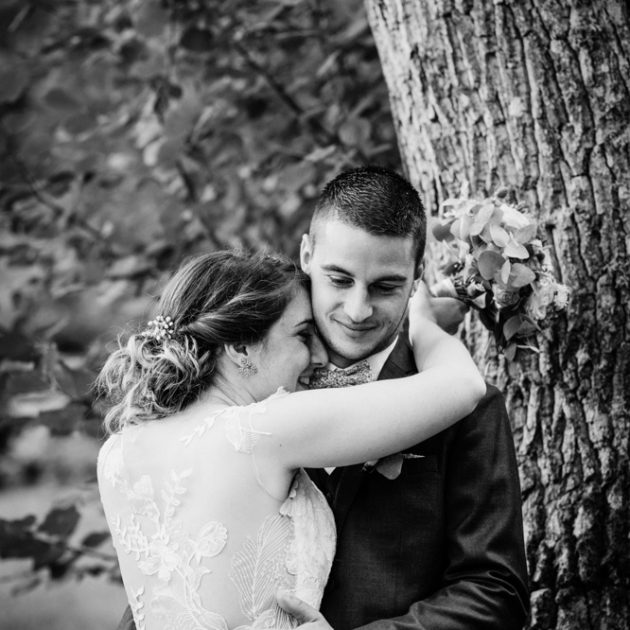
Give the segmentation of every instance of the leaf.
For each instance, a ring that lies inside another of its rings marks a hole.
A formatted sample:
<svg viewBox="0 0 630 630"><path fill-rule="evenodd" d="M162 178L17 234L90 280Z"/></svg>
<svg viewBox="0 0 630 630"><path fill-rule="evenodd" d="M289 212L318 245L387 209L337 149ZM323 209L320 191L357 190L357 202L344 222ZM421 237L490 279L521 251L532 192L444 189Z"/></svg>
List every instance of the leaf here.
<svg viewBox="0 0 630 630"><path fill-rule="evenodd" d="M514 238L511 238L507 245L505 246L504 251L505 255L511 258L515 258L523 260L529 258L529 253L525 247L521 244L517 242Z"/></svg>
<svg viewBox="0 0 630 630"><path fill-rule="evenodd" d="M500 226L492 222L489 226L489 230L490 236L495 245L499 247L504 248L508 243L510 239L510 236L507 231Z"/></svg>
<svg viewBox="0 0 630 630"><path fill-rule="evenodd" d="M511 317L504 323L502 331L507 342L513 337L518 334L520 330L523 323L523 319L521 315L516 315Z"/></svg>
<svg viewBox="0 0 630 630"><path fill-rule="evenodd" d="M110 538L110 534L109 531L102 531L98 532L93 532L85 536L81 542L81 545L87 547L92 548L100 546L104 542Z"/></svg>
<svg viewBox="0 0 630 630"><path fill-rule="evenodd" d="M84 400L89 398L91 389L96 376L94 372L84 368L74 369L70 368L61 361L57 361L54 367L54 377L60 389L74 400Z"/></svg>
<svg viewBox="0 0 630 630"><path fill-rule="evenodd" d="M338 133L340 139L346 146L360 147L370 138L371 128L369 121L364 118L357 117L346 120L339 128Z"/></svg>
<svg viewBox="0 0 630 630"><path fill-rule="evenodd" d="M45 519L37 530L50 535L62 538L66 538L72 534L76 527L80 519L80 515L74 504L64 508L54 508L46 515Z"/></svg>
<svg viewBox="0 0 630 630"><path fill-rule="evenodd" d="M513 361L516 355L517 349L517 344L513 343L512 343L508 345L504 351L505 358L509 361Z"/></svg>
<svg viewBox="0 0 630 630"><path fill-rule="evenodd" d="M519 229L528 226L532 222L530 218L512 206L507 204L501 204L500 209L501 215L501 219L508 228Z"/></svg>
<svg viewBox="0 0 630 630"><path fill-rule="evenodd" d="M65 547L60 544L47 544L47 548L38 553L33 556L33 569L36 571L45 567L48 567L52 577L53 568L62 557L64 555Z"/></svg>
<svg viewBox="0 0 630 630"><path fill-rule="evenodd" d="M35 391L15 395L9 399L6 410L9 416L16 418L22 418L37 417L42 413L55 411L65 408L71 401L70 397L63 393L54 389L47 389L49 390Z"/></svg>
<svg viewBox="0 0 630 630"><path fill-rule="evenodd" d="M489 203L480 206L473 219L470 231L470 235L478 235L481 233L492 216L494 211L494 205Z"/></svg>
<svg viewBox="0 0 630 630"><path fill-rule="evenodd" d="M0 328L0 359L7 359L13 361L26 362L28 363L33 362L38 358L39 354L33 344L28 338L17 331L9 333Z"/></svg>
<svg viewBox="0 0 630 630"><path fill-rule="evenodd" d="M53 109L68 113L73 113L83 108L82 106L76 98L62 88L56 87L48 91L44 97L44 101L47 106Z"/></svg>
<svg viewBox="0 0 630 630"><path fill-rule="evenodd" d="M377 472L378 472L388 479L393 480L400 476L403 463L403 457L402 453L398 453L386 457L379 460L375 468Z"/></svg>
<svg viewBox="0 0 630 630"><path fill-rule="evenodd" d="M85 405L80 403L72 403L62 409L42 412L38 417L38 421L50 431L51 435L58 436L68 436L82 429L85 423L86 413L87 410Z"/></svg>
<svg viewBox="0 0 630 630"><path fill-rule="evenodd" d="M537 226L534 222L524 227L518 229L514 234L514 238L517 242L521 244L525 244L529 243L536 237L537 233Z"/></svg>
<svg viewBox="0 0 630 630"><path fill-rule="evenodd" d="M162 8L157 0L145 0L140 3L136 14L135 25L137 31L145 37L159 36L163 34L165 27L169 25L170 19L169 13Z"/></svg>
<svg viewBox="0 0 630 630"><path fill-rule="evenodd" d="M30 83L31 77L27 65L14 56L7 58L3 55L0 59L0 88L0 104L11 103L18 100Z"/></svg>
<svg viewBox="0 0 630 630"><path fill-rule="evenodd" d="M32 591L39 586L42 582L41 577L35 576L19 584L11 589L11 596L19 596L23 595Z"/></svg>
<svg viewBox="0 0 630 630"><path fill-rule="evenodd" d="M535 273L527 266L521 263L514 263L508 277L506 283L515 288L521 288L535 281L536 277Z"/></svg>
<svg viewBox="0 0 630 630"><path fill-rule="evenodd" d="M288 193L293 193L298 191L306 185L310 184L316 179L316 168L312 162L308 161L302 161L290 165L279 171L277 183L282 189Z"/></svg>
<svg viewBox="0 0 630 630"><path fill-rule="evenodd" d="M450 240L454 237L451 232L451 227L454 221L442 222L436 221L432 227L432 232L434 237L439 241L446 241Z"/></svg>
<svg viewBox="0 0 630 630"><path fill-rule="evenodd" d="M485 309L487 306L488 294L485 292L470 301L476 307L480 309Z"/></svg>
<svg viewBox="0 0 630 630"><path fill-rule="evenodd" d="M487 280L492 280L497 272L499 272L506 261L504 257L496 251L490 250L484 250L480 255L477 263L479 271L482 277Z"/></svg>
<svg viewBox="0 0 630 630"><path fill-rule="evenodd" d="M93 115L88 113L82 113L80 114L69 118L64 123L64 128L72 134L77 135L94 130L97 126L97 122Z"/></svg>
<svg viewBox="0 0 630 630"><path fill-rule="evenodd" d="M0 519L0 558L10 559L31 558L39 554L43 554L47 550L49 545L45 542L37 539L30 530L35 521L35 517L29 516L22 519L12 521Z"/></svg>
<svg viewBox="0 0 630 630"><path fill-rule="evenodd" d="M125 278L132 278L146 275L152 268L152 264L143 256L134 254L120 258L114 262L108 271L107 277L116 279Z"/></svg>
<svg viewBox="0 0 630 630"><path fill-rule="evenodd" d="M212 48L213 38L212 34L209 30L190 27L183 33L179 43L181 47L186 49L191 52L198 53L208 53Z"/></svg>
<svg viewBox="0 0 630 630"><path fill-rule="evenodd" d="M322 162L335 153L336 149L335 145L329 145L325 147L318 147L305 156L303 159L315 163Z"/></svg>
<svg viewBox="0 0 630 630"><path fill-rule="evenodd" d="M455 220L451 227L451 233L458 239L463 241L467 241L469 237L470 233L470 228L472 224L472 217L466 214L464 214Z"/></svg>
<svg viewBox="0 0 630 630"><path fill-rule="evenodd" d="M511 265L510 260L506 261L505 262L501 268L500 274L500 278L503 283L507 285L511 271Z"/></svg>

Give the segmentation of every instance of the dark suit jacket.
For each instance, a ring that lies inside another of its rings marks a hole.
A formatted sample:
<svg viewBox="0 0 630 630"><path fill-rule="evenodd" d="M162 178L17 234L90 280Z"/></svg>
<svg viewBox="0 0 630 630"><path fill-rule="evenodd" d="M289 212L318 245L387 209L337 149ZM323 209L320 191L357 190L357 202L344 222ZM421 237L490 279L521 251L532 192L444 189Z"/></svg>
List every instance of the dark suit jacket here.
<svg viewBox="0 0 630 630"><path fill-rule="evenodd" d="M390 481L375 471L367 472L359 465L337 469L330 478L324 470L308 470L333 506L338 530L337 552L322 604L323 613L335 630L347 630L368 624L371 630L515 630L523 627L529 604L523 540L520 491L511 429L501 394L492 386L473 414L438 435L403 452L425 455L404 460L400 477ZM413 354L402 336L381 372L380 379L397 378L416 372ZM128 607L117 630L131 630L135 627Z"/></svg>
<svg viewBox="0 0 630 630"><path fill-rule="evenodd" d="M425 457L404 459L400 477L391 481L376 471L366 472L361 465L337 469L330 477L322 470L309 471L332 504L338 530L337 553L321 607L324 615L335 630L348 630L362 626L374 630L492 630L522 629L530 607L523 539L520 491L512 433L501 393L490 385L486 395L472 414L433 438L404 451ZM379 379L399 378L416 372L412 351L402 336L381 372Z"/></svg>

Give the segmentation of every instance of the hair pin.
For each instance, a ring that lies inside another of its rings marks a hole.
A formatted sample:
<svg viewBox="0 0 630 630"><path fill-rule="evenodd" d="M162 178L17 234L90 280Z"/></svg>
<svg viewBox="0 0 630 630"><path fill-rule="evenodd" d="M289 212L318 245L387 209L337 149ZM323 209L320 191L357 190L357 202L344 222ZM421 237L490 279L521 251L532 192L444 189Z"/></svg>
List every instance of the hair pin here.
<svg viewBox="0 0 630 630"><path fill-rule="evenodd" d="M160 341L167 337L169 340L174 332L174 325L171 317L169 316L163 317L162 315L158 315L155 319L148 322L148 329L142 333L144 336L151 337L159 341Z"/></svg>

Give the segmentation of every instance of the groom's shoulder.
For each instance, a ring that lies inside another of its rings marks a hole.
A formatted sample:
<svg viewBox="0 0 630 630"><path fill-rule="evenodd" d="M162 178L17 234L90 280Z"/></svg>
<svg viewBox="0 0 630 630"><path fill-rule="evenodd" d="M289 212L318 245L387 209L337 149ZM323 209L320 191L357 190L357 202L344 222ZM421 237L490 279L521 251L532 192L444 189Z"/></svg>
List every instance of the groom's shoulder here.
<svg viewBox="0 0 630 630"><path fill-rule="evenodd" d="M487 388L485 394L472 412L458 423L454 425L455 431L471 432L492 435L496 435L511 432L511 425L506 406L505 398L502 392L495 386L489 383L485 383Z"/></svg>
<svg viewBox="0 0 630 630"><path fill-rule="evenodd" d="M478 404L473 413L478 413L486 411L490 409L505 409L505 398L502 392L495 386L490 383L486 382L486 392Z"/></svg>

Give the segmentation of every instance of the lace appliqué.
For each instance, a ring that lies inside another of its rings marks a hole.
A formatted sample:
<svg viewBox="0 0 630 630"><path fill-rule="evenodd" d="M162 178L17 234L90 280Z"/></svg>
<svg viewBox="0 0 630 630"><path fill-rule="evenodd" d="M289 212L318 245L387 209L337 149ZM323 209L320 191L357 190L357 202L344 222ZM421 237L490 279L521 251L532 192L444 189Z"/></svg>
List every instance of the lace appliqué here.
<svg viewBox="0 0 630 630"><path fill-rule="evenodd" d="M176 516L182 497L186 492L186 481L193 472L190 468L180 472L170 471L159 495L163 506L160 510L151 477L144 475L134 484L130 484L122 474L122 456L120 448L103 468L103 476L124 495L131 512L124 521L119 513L111 526L114 542L124 553L133 555L140 572L147 576L155 576L158 582L146 582L154 587L149 594L143 586L134 593L130 603L138 630L144 627L147 613L161 621L162 627L185 629L201 629L228 630L224 618L203 608L199 595L202 579L210 571L203 566L204 559L214 557L222 552L227 542L228 529L218 521L209 521L193 536L186 532L183 524Z"/></svg>
<svg viewBox="0 0 630 630"><path fill-rule="evenodd" d="M218 417L223 415L227 416L225 429L227 438L237 452L248 454L252 453L256 444L261 436L270 435L269 433L256 430L253 426L253 417L266 413L266 402L280 396L288 395L288 391L281 387L276 392L263 401L245 406L233 406L225 408L206 418L194 428L191 433L179 439L187 446L196 438L200 438L213 427Z"/></svg>
<svg viewBox="0 0 630 630"><path fill-rule="evenodd" d="M145 617L144 610L144 602L141 601L141 598L144 594L144 587L141 587L134 592L133 592L129 598L129 603L135 622L136 630L145 630L145 626L144 621Z"/></svg>
<svg viewBox="0 0 630 630"><path fill-rule="evenodd" d="M325 585L332 565L336 543L336 528L333 513L321 492L304 471L300 469L296 476L288 500L280 507L280 513L289 517L293 524L294 532L288 556L287 569L295 578L294 593L313 607L319 610Z"/></svg>
<svg viewBox="0 0 630 630"><path fill-rule="evenodd" d="M228 630L226 617L203 606L202 595L213 597L203 579L214 569L211 559L227 551L228 529L225 524L216 520L208 520L194 526L186 518L186 509L205 499L192 491L195 472L188 463L197 460L188 449L214 425L220 414L229 414L224 425L227 439L236 452L254 454L256 442L266 433L255 429L256 417L265 410L264 401L255 405L224 410L197 426L181 440L183 457L181 467L163 471L163 475L132 475L123 456L123 444L142 444L141 432L148 429L133 427L107 441L99 456L99 485L108 484L105 504L113 539L120 558L127 558L121 565L137 630ZM235 550L226 567L225 583L234 585L240 610L248 624L234 630L288 630L297 626L297 622L276 605L275 594L278 588L286 588L314 607L319 606L334 554L335 536L334 519L325 499L303 470L296 474L289 494L276 513L267 517L254 534ZM130 560L134 569L125 572ZM116 498L109 494L113 487Z"/></svg>
<svg viewBox="0 0 630 630"><path fill-rule="evenodd" d="M279 509L279 514L268 517L258 531L255 539L248 539L233 558L230 578L238 590L243 614L251 621L251 625L239 627L235 630L255 630L262 629L286 630L297 627L297 621L282 610L275 602L275 594L279 588L290 590L310 605L319 608L332 563L336 540L334 517L323 495L304 471L300 470L296 475L288 497Z"/></svg>
<svg viewBox="0 0 630 630"><path fill-rule="evenodd" d="M248 538L233 558L229 577L237 588L239 594L241 610L245 617L258 627L267 627L270 622L274 628L279 627L277 616L280 610L275 604L275 594L279 587L290 587L289 576L286 570L287 558L293 531L293 527L290 519L279 514L267 518L259 529L255 539ZM274 602L270 608L270 602Z"/></svg>
<svg viewBox="0 0 630 630"><path fill-rule="evenodd" d="M277 392L263 401L249 405L245 407L235 407L228 410L228 416L225 429L227 438L237 452L248 454L252 454L257 443L261 436L268 436L272 434L254 429L254 421L256 416L260 416L266 412L266 403L272 399L283 396L288 395L288 391L280 387Z"/></svg>

